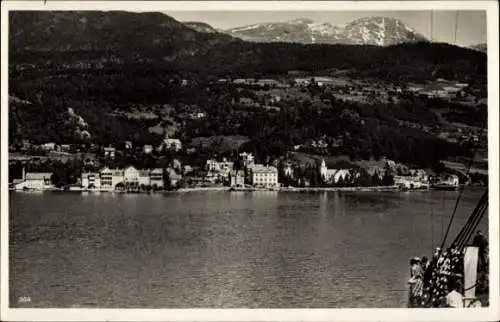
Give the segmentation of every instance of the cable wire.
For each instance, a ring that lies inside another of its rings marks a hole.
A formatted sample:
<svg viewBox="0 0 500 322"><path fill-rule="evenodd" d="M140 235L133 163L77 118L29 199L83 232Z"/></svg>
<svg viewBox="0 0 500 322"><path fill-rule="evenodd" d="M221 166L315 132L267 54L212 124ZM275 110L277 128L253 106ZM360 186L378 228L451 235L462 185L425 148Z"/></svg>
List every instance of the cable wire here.
<svg viewBox="0 0 500 322"><path fill-rule="evenodd" d="M440 248L440 253L442 252L450 230L453 221L456 214L456 211L464 190L465 186L463 184L459 191L459 195L455 204L452 215L448 224L445 235L442 241ZM478 150L480 146L480 141L478 141L476 145L469 163L465 176L467 177L474 162L475 157ZM480 139L482 137L485 129L486 123L485 125L484 123L479 136Z"/></svg>

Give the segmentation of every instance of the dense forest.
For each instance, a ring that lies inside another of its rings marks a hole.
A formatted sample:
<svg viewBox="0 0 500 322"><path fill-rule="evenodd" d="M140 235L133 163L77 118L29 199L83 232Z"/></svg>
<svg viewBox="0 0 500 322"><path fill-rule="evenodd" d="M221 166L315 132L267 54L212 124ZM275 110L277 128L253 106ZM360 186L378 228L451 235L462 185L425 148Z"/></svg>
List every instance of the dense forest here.
<svg viewBox="0 0 500 322"><path fill-rule="evenodd" d="M401 119L422 125L434 126L439 125L438 119L429 109L436 101L425 102L421 101L392 104L363 104L330 99L327 104L293 100L284 101L277 104L278 110L251 107L238 102L242 94L233 86L223 86L205 89L207 85L195 80L194 85L186 87L157 78L124 77L123 73L114 83L105 77L96 77L95 81L81 82L88 75L80 74L61 82L53 87L48 86L32 89L23 87L26 83L12 81L11 91L17 96L34 103L20 106L9 109L11 140L27 138L36 143L52 141L58 143L82 143L89 141L102 145L115 144L129 140L137 145L150 144L158 145L162 139L162 135L149 132L149 128L161 122L160 118L146 119L137 119L116 115L116 111L129 112L132 106L147 106L149 110L161 114L167 102L171 108L172 122L179 126L177 136L184 142L188 143L198 137L227 136L244 136L250 139L239 148L253 152L259 157L280 157L295 145L324 136L329 140L343 136L343 145L324 152L331 154L347 154L353 159L385 156L398 161L429 166L448 155L468 155L468 149L439 139L417 128L411 128L400 124ZM68 106L77 111L88 124L90 139L75 136L75 125L68 121ZM483 122L486 116L485 112L468 115L457 114L456 118L474 125ZM196 106L208 115L202 119L190 119L185 116L191 106ZM35 98L29 93L39 93ZM168 122L164 122L163 126L168 127Z"/></svg>

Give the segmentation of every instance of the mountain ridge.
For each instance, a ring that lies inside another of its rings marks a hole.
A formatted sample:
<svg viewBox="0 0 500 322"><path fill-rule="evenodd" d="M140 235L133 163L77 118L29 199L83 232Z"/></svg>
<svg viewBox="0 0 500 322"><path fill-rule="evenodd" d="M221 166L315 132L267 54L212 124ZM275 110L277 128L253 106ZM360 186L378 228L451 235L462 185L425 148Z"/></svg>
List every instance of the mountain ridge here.
<svg viewBox="0 0 500 322"><path fill-rule="evenodd" d="M487 53L487 43L478 43L480 44L476 44L468 47L474 50L479 51L485 53Z"/></svg>
<svg viewBox="0 0 500 322"><path fill-rule="evenodd" d="M255 24L232 28L224 30L228 35L248 41L263 42L295 42L305 44L315 44L319 43L330 44L345 44L368 45L388 46L401 43L428 41L425 37L401 21L393 18L380 16L373 17L365 17L354 20L341 25L335 25L325 22L316 22L307 18L302 18L281 22L274 22Z"/></svg>
<svg viewBox="0 0 500 322"><path fill-rule="evenodd" d="M474 50L451 45L426 42L401 43L389 46L336 44L268 43L247 42L222 33L197 31L192 27L210 28L207 24L191 23L185 24L160 13L101 12L97 11L77 12L42 12L25 11L11 13L9 17L11 35L9 43L10 65L19 69L24 64L34 65L38 69L47 67L47 72L55 73L54 66L58 69L105 68L114 65L149 63L155 69L182 70L210 73L282 72L295 69L316 70L324 68L342 68L355 69L363 73L374 73L381 76L384 71L392 78L403 77L429 77L429 73L437 77L460 79L471 78L482 75L484 64L483 54ZM294 21L299 24L310 24L312 20L303 19ZM463 68L452 68L455 60L460 60ZM355 28L350 33L356 33L356 25L347 24L345 28ZM321 30L321 26L316 26L316 30Z"/></svg>
<svg viewBox="0 0 500 322"><path fill-rule="evenodd" d="M198 32L205 33L220 33L221 31L216 29L207 23L196 21L183 21L182 23L186 26Z"/></svg>

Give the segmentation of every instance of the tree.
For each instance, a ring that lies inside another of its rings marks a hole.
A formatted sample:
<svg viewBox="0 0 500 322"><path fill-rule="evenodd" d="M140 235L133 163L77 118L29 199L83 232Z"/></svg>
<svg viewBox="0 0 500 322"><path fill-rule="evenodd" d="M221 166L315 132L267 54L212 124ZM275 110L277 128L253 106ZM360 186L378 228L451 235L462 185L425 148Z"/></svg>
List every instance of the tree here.
<svg viewBox="0 0 500 322"><path fill-rule="evenodd" d="M390 174L389 171L385 171L384 175L382 179L382 185L387 186L391 186L395 184L393 175Z"/></svg>
<svg viewBox="0 0 500 322"><path fill-rule="evenodd" d="M173 187L170 176L169 172L164 168L163 171L163 176L164 188L167 190L171 190Z"/></svg>
<svg viewBox="0 0 500 322"><path fill-rule="evenodd" d="M382 180L379 177L379 175L375 170L374 174L373 174L371 179L372 185L376 186L380 185Z"/></svg>

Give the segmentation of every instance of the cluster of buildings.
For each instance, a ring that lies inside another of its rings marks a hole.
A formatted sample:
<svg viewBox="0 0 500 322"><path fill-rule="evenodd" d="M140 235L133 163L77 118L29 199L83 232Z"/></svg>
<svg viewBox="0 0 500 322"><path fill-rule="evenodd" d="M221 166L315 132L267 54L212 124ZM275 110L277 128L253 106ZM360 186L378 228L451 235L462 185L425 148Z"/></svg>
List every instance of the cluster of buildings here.
<svg viewBox="0 0 500 322"><path fill-rule="evenodd" d="M408 175L404 176L394 176L394 181L395 185L401 188L406 189L424 189L429 188L430 184L429 177L427 173L423 170L419 169L420 170L409 170Z"/></svg>
<svg viewBox="0 0 500 322"><path fill-rule="evenodd" d="M162 168L139 170L132 166L130 166L124 169L112 169L105 167L97 172L92 172L82 173L80 184L81 188L87 190L94 190L113 191L121 188L126 189L131 189L150 186L159 189L164 188L164 173Z"/></svg>
<svg viewBox="0 0 500 322"><path fill-rule="evenodd" d="M21 153L33 150L44 152L44 155L50 156L56 159L62 157L66 157L70 158L78 153L84 153L81 151L93 151L107 159L115 159L117 152L117 148L113 146L107 146L100 148L96 145L84 146L80 144L57 144L54 142L48 142L41 144L34 144L27 140L23 140L15 146L13 145L8 148L13 157L8 159L14 159L15 153ZM175 152L182 150L183 146L182 142L178 139L169 137L166 135L161 144L155 147L155 146L148 144L134 147L132 141L127 141L123 142L123 147L124 151L132 151L141 152L145 154L150 154L154 152L170 151Z"/></svg>
<svg viewBox="0 0 500 322"><path fill-rule="evenodd" d="M223 159L219 161L212 159L206 161L205 171L202 171L203 175L197 175L187 176L194 171L189 165L181 167L179 160L174 160L173 166L168 168L140 169L130 166L123 169L104 167L94 172L83 172L77 184L69 186L70 190L113 191L118 190L140 190L149 189L160 190L167 187L166 177L168 177L168 186L176 187L184 175L194 183L211 184L222 184L233 187L244 187L248 185L263 188L272 188L279 187L278 178L278 168L271 166L266 166L259 164L255 164L253 154L241 153L242 169L236 169L234 162ZM24 166L22 178L14 181L11 187L15 190L50 190L55 188L52 182L52 173L45 173L33 172L25 174ZM107 157L114 157L114 148L104 148Z"/></svg>
<svg viewBox="0 0 500 322"><path fill-rule="evenodd" d="M154 151L159 152L166 151L170 151L177 152L181 150L183 146L181 141L179 139L169 138L167 134L162 142L156 147L150 144L146 144L141 147L136 147L135 150L140 151L145 154L152 154ZM102 148L105 158L114 159L116 154L116 148L112 146ZM130 141L125 141L123 144L125 151L130 151L134 149L133 143Z"/></svg>
<svg viewBox="0 0 500 322"><path fill-rule="evenodd" d="M440 177L431 178L424 170L409 170L409 174L405 176L394 176L394 182L397 187L404 189L426 189L433 188L437 189L454 190L458 189L460 185L460 180L458 176L454 174L448 174L444 176Z"/></svg>
<svg viewBox="0 0 500 322"><path fill-rule="evenodd" d="M105 167L93 172L83 172L77 184L71 186L69 190L94 190L103 191L126 190L141 190L148 189L159 190L169 187L177 187L184 175L185 181L188 185L223 185L234 187L280 188L278 167L269 165L257 164L254 157L251 153L244 152L239 154L238 163L225 159L220 160L208 159L203 167L196 167L196 171L188 165L183 167L177 159L173 160L171 167L166 168L138 169L132 166L121 169ZM436 185L425 170L414 170L396 171L394 161L387 160L387 168L392 173L400 173L394 176L394 185L404 189L419 189L428 188L432 186L453 188L459 186L459 177L452 175L440 179ZM52 173L45 172L33 173L25 173L24 168L22 178L14 180L11 187L16 190L50 190L55 188L52 182ZM345 183L361 177L361 173L355 169L349 168L328 168L323 158L318 169L319 175L324 183L331 184ZM290 163L284 163L282 167L284 179L302 179L306 180L309 178L295 178L294 169ZM103 151L105 158L114 158L116 151L114 147L105 147ZM179 145L176 139L169 141L174 147Z"/></svg>
<svg viewBox="0 0 500 322"><path fill-rule="evenodd" d="M242 169L236 169L234 163L234 162L224 159L220 162L212 159L208 160L206 164L207 172L207 178L214 182L216 181L226 183L232 187L242 187L246 185L250 185L254 187L267 188L274 188L279 187L278 176L278 169L273 166L268 166L255 163L254 156L250 153L243 152L239 154L240 160L241 158Z"/></svg>
<svg viewBox="0 0 500 322"><path fill-rule="evenodd" d="M424 85L411 84L408 88L409 91L418 94L425 95L430 98L439 98L446 99L453 98L457 96L457 94L464 96L465 94L464 89L470 84L464 83L458 83L453 81L449 81L442 79L437 79L436 81L430 82Z"/></svg>
<svg viewBox="0 0 500 322"><path fill-rule="evenodd" d="M264 87L265 86L269 86L279 88L288 88L289 84L273 79L266 79L244 78L238 78L231 80L232 79L222 78L217 81L217 83L222 84L226 84L231 83L237 85L247 85Z"/></svg>

